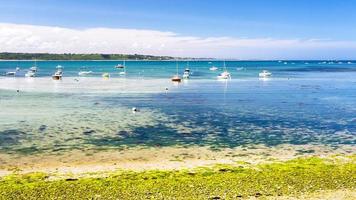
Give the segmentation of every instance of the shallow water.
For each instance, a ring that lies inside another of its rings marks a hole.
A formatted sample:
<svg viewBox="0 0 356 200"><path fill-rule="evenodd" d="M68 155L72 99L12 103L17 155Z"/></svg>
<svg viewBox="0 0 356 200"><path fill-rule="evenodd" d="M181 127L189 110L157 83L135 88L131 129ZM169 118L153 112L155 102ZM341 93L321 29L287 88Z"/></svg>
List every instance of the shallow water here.
<svg viewBox="0 0 356 200"><path fill-rule="evenodd" d="M22 77L25 70L20 71L16 77L0 77L0 151L10 153L60 152L71 149L102 149L141 145L148 146L195 145L217 147L233 147L252 144L263 144L269 146L284 144L322 144L336 146L347 144L355 145L356 139L356 62L326 63L319 61L288 61L287 63L274 61L262 62L227 62L227 68L232 74L232 81L217 81L216 77L219 72L208 71L212 65L222 66L221 60L209 64L208 61L190 62L189 66L193 73L190 80L175 85L170 82L169 77L176 72L176 63L165 61L161 62L135 61L126 62L128 76L120 77L114 66L120 61L62 61L37 62L39 69L39 77L32 79ZM15 62L0 62L0 74L19 66L23 69L29 68L34 62ZM50 75L58 64L64 66L64 77L62 81L52 81ZM78 70L83 66L95 72L91 77L77 77ZM266 69L272 72L273 76L267 79L258 79L258 71ZM100 77L102 72L111 72L111 78L106 80ZM189 63L179 62L180 72ZM133 113L131 107L136 107L141 111Z"/></svg>

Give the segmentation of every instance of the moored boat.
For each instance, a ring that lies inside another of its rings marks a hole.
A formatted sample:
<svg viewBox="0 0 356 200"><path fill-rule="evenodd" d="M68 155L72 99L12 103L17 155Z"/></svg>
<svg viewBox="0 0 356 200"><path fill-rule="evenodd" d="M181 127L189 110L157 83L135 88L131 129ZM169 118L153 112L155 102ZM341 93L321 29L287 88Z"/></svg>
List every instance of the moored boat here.
<svg viewBox="0 0 356 200"><path fill-rule="evenodd" d="M78 73L79 76L84 76L92 74L92 71L81 71L79 72Z"/></svg>
<svg viewBox="0 0 356 200"><path fill-rule="evenodd" d="M178 74L178 63L176 60L176 75L174 75L171 79L172 82L177 82L177 83L181 82L181 79Z"/></svg>
<svg viewBox="0 0 356 200"><path fill-rule="evenodd" d="M52 79L55 80L61 80L62 78L63 73L62 70L59 69L52 75Z"/></svg>
<svg viewBox="0 0 356 200"><path fill-rule="evenodd" d="M210 71L214 71L218 70L218 68L214 66L213 66L209 68Z"/></svg>
<svg viewBox="0 0 356 200"><path fill-rule="evenodd" d="M259 77L269 77L273 74L272 73L266 70L263 70L263 71L259 73Z"/></svg>
<svg viewBox="0 0 356 200"><path fill-rule="evenodd" d="M231 79L231 75L227 70L225 60L224 62L224 72L223 72L219 75L216 77L219 79Z"/></svg>
<svg viewBox="0 0 356 200"><path fill-rule="evenodd" d="M10 71L11 72L6 72L6 76L15 76L16 74L16 72Z"/></svg>

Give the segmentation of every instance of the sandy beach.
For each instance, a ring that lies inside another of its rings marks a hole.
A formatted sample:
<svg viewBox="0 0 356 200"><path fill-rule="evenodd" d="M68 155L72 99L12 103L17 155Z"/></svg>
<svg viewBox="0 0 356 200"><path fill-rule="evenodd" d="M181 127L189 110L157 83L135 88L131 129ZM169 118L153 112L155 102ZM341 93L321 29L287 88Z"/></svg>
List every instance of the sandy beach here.
<svg viewBox="0 0 356 200"><path fill-rule="evenodd" d="M71 176L78 177L100 172L103 177L108 173L119 170L141 171L150 170L171 170L190 169L200 167L208 167L218 164L241 165L254 165L262 163L270 163L278 161L285 161L301 157L308 157L317 156L321 158L335 157L339 156L343 158L349 155L353 155L356 150L356 146L348 145L337 148L328 147L319 145L281 145L272 148L261 145L255 145L251 147L224 148L215 150L207 147L175 147L129 148L121 150L113 150L97 151L89 150L64 152L58 155L40 155L24 155L0 154L0 176L4 176L13 173L45 172L57 176Z"/></svg>

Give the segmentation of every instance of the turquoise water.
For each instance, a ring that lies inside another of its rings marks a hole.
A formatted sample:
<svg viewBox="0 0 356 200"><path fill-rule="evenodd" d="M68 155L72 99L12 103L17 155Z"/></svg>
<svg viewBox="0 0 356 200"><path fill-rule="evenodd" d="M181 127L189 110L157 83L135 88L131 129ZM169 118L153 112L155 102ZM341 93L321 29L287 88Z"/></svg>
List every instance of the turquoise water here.
<svg viewBox="0 0 356 200"><path fill-rule="evenodd" d="M176 72L176 63L168 61L126 61L127 76L121 78L114 66L121 61L46 61L36 62L39 69L39 77L32 79L22 77L26 71L34 62L2 61L0 65L0 75L12 70L18 66L22 69L15 77L0 76L0 151L11 153L59 152L71 149L122 148L126 146L151 146L194 145L221 147L233 147L252 144L263 144L269 146L284 144L323 144L337 147L344 144L355 145L356 139L356 61L289 61L285 62L271 61L233 61L226 62L227 68L232 75L232 79L228 81L218 81L216 77L220 71L210 71L208 67L216 66L222 69L223 61L202 61L188 62L192 72L191 79L175 86L169 79ZM64 77L62 81L52 81L50 77L58 64L64 66ZM95 72L92 76L78 78L77 73L82 68ZM273 76L267 79L258 79L258 73L264 69L271 71ZM109 72L112 77L107 80L101 78L102 72ZM179 62L179 72L182 74L187 62ZM133 114L132 107L137 107L140 111Z"/></svg>

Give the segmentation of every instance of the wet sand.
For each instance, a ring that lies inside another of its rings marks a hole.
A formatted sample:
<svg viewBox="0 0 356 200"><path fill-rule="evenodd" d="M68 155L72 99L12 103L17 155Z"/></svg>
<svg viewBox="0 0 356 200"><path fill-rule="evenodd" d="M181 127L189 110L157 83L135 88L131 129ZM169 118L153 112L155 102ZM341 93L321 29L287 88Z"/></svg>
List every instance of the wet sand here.
<svg viewBox="0 0 356 200"><path fill-rule="evenodd" d="M195 146L191 147L158 147L146 148L140 147L121 150L116 149L101 151L88 150L64 152L57 154L16 155L14 154L0 154L0 176L4 176L13 173L43 172L55 175L85 176L91 173L100 173L102 177L107 173L118 170L131 170L135 171L152 170L174 170L217 165L215 164L246 165L250 165L280 161L284 161L300 157L312 156L316 156L325 158L333 156L339 156L352 155L356 151L356 147L351 145L344 145L338 148L334 148L320 145L281 145L274 147L269 147L262 145L253 145L255 146L233 148L213 149Z"/></svg>

